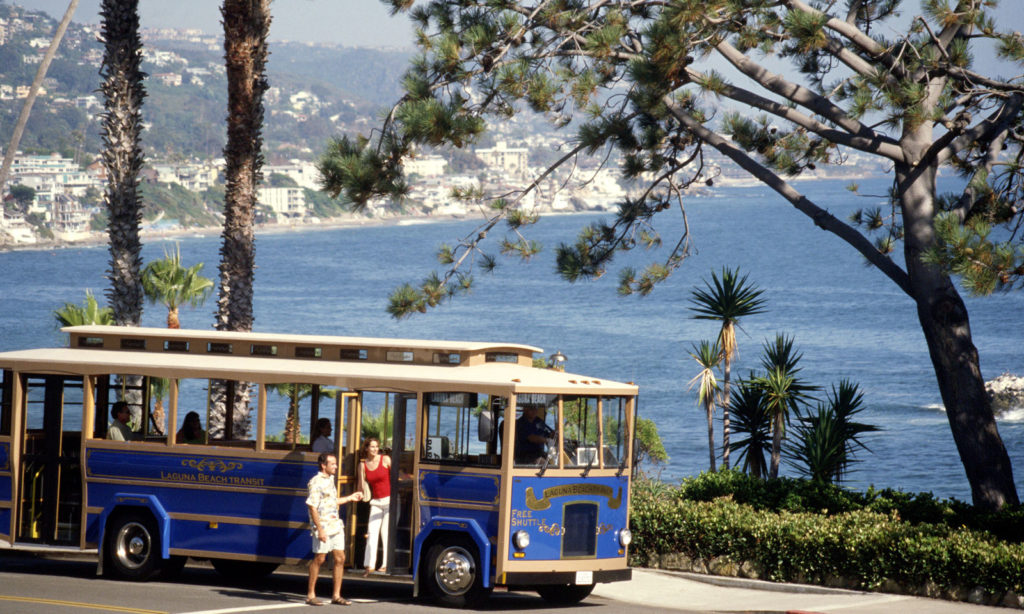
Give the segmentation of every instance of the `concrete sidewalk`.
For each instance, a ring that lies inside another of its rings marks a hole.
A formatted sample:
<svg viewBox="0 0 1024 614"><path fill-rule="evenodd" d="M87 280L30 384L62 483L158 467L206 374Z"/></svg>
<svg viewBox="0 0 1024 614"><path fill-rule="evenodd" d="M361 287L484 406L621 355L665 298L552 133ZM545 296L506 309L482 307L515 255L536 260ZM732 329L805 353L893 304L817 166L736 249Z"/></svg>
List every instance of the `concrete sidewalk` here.
<svg viewBox="0 0 1024 614"><path fill-rule="evenodd" d="M816 586L789 584L678 572L634 568L632 581L596 585L593 595L613 600L672 610L695 612L778 614L816 613L859 614L1009 614L1020 610L908 596L827 588Z"/></svg>

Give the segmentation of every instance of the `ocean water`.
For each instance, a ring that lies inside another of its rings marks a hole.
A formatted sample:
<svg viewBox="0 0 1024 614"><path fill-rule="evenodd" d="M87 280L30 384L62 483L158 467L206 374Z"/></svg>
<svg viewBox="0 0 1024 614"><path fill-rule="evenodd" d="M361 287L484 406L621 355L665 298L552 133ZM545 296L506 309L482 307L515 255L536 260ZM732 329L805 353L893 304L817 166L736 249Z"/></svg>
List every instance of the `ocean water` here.
<svg viewBox="0 0 1024 614"><path fill-rule="evenodd" d="M883 429L864 438L867 447L845 484L851 488L892 487L970 500L970 491L951 436L912 301L838 238L820 230L765 187L716 188L713 195L687 200L695 254L666 282L647 297L621 297L616 294L617 267L603 279L569 285L554 273L554 247L572 240L580 228L601 218L599 214L548 216L528 232L546 248L528 264L502 258L495 274L477 273L474 291L428 313L397 322L386 313L387 296L400 283L418 281L434 268L437 245L454 241L476 227L474 220L259 234L256 241L255 329L275 332L519 342L566 354L568 371L640 385L640 415L656 421L670 458L667 464L647 470L671 482L708 468L704 416L687 384L698 370L688 352L693 344L716 335L716 323L692 319L687 307L691 291L722 266L737 267L765 292L767 312L744 319L738 337L740 354L733 373L742 375L758 366L762 343L781 332L795 337L806 379L827 388L846 377L860 384L866 398L862 420ZM106 286L107 251L105 247L0 252L0 350L64 344L50 312L65 302L81 302L86 288L101 296ZM1005 372L1024 375L1024 293L1019 291L980 298L967 297L974 339L987 380ZM882 204L881 197L856 197L839 180L797 183L801 191L842 219L858 207ZM1024 495L1024 407L1001 416L997 425L1013 462L1018 490ZM217 278L219 236L178 238L186 263L205 262L207 276ZM212 327L214 299L200 308L181 310L183 327ZM161 306L146 306L143 324L163 327L167 315ZM146 260L160 257L171 240L149 240L143 251ZM664 254L636 252L615 263L641 265ZM862 193L884 195L885 181L861 181ZM661 229L669 245L680 226L666 216ZM268 430L273 431L284 418L271 415ZM796 475L784 463L783 474Z"/></svg>

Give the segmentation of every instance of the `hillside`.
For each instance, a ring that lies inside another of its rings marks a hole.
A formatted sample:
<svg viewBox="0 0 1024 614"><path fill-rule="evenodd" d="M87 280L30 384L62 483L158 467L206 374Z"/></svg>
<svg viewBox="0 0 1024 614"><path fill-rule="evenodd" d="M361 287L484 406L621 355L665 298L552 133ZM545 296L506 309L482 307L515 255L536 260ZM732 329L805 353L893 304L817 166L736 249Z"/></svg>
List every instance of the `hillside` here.
<svg viewBox="0 0 1024 614"><path fill-rule="evenodd" d="M352 130L359 118L370 118L400 95L399 81L411 54L401 52L294 43L272 43L268 71L270 90L265 98L266 113L264 134L268 158L314 157L332 136ZM225 139L226 87L220 42L213 37L199 39L175 36L174 31L144 32L144 47L147 96L142 113L148 128L143 137L147 154L167 158L206 158L220 154ZM65 156L88 160L101 149L99 118L102 102L97 93L101 80L99 73L102 51L96 27L72 23L48 72L43 94L36 102L20 148L27 153L61 152ZM45 14L0 0L0 19L8 23L5 36L0 37L0 141L7 142L22 105L16 89L30 84L57 22Z"/></svg>

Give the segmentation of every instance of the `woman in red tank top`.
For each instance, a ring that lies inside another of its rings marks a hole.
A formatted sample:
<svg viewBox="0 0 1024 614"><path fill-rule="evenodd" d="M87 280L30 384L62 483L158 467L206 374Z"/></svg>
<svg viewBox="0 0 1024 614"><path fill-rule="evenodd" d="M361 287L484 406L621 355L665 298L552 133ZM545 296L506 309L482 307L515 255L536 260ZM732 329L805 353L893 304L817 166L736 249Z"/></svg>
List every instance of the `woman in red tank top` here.
<svg viewBox="0 0 1024 614"><path fill-rule="evenodd" d="M364 577L376 571L377 552L378 540L382 545L383 560L379 572L386 573L386 560L388 544L388 530L390 501L391 459L386 455L380 454L379 441L375 438L369 438L363 441L361 452L362 460L359 465L360 488L368 487L371 497L369 501L370 513L368 524L368 533L364 558Z"/></svg>

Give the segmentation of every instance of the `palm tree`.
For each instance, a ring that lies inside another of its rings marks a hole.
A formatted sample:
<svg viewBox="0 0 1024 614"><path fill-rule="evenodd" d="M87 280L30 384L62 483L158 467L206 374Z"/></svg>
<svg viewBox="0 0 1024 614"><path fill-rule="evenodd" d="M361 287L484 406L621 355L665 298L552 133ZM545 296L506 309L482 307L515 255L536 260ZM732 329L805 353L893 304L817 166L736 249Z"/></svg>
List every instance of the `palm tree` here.
<svg viewBox="0 0 1024 614"><path fill-rule="evenodd" d="M163 405L164 398L167 396L170 389L170 380L165 378L151 377L149 381L150 397L154 404L150 419L157 434L162 436L165 432L165 413Z"/></svg>
<svg viewBox="0 0 1024 614"><path fill-rule="evenodd" d="M183 267L181 260L180 245L176 244L173 254L165 250L164 258L148 263L142 272L142 284L145 295L151 304L160 303L168 308L167 327L171 329L180 329L179 307L185 303L195 307L202 305L212 290L213 281L201 275L204 263L198 263L190 267Z"/></svg>
<svg viewBox="0 0 1024 614"><path fill-rule="evenodd" d="M729 469L730 437L730 420L729 416L731 371L732 363L737 354L737 347L735 331L741 318L763 312L764 300L760 298L762 291L752 284L748 284L746 275L740 278L738 269L733 270L723 266L721 278L713 271L711 283L704 279L705 289L696 289L692 291L690 310L696 312L695 319L706 319L720 322L721 326L718 339L723 359L723 385L721 399L723 418L723 467Z"/></svg>
<svg viewBox="0 0 1024 614"><path fill-rule="evenodd" d="M713 418L713 412L716 394L719 389L714 371L719 365L722 359L721 348L717 342L713 343L703 339L699 344L693 345L690 354L700 367L701 371L688 383L688 389L692 389L694 385L698 384L697 399L698 403L704 407L707 423L710 465L711 472L716 470Z"/></svg>
<svg viewBox="0 0 1024 614"><path fill-rule="evenodd" d="M98 303L91 291L87 289L85 299L82 305L66 303L52 313L60 326L97 325L110 325L114 323L113 312L110 307L99 307Z"/></svg>
<svg viewBox="0 0 1024 614"><path fill-rule="evenodd" d="M736 464L750 475L760 478L766 477L768 472L765 454L770 454L771 446L771 418L763 388L757 384L752 373L747 380L739 382L739 387L730 402L733 434L737 437L730 443L731 450L738 453Z"/></svg>
<svg viewBox="0 0 1024 614"><path fill-rule="evenodd" d="M224 0L221 10L224 29L225 60L228 92L227 141L224 151L226 182L224 220L222 238L218 306L216 330L251 331L253 318L254 236L254 218L258 184L261 180L262 152L263 95L267 87L265 72L270 21L269 0ZM232 425L241 433L248 432L248 385L241 381L231 402L226 399L226 385L218 384L214 396L214 410L211 415L211 434L221 431L226 423L225 406L232 405Z"/></svg>
<svg viewBox="0 0 1024 614"><path fill-rule="evenodd" d="M101 89L105 99L102 133L104 148L102 156L107 176L107 186L104 198L109 214L108 230L110 261L109 278L112 286L106 291L117 325L137 326L141 318L143 298L141 283L141 243L139 237L141 210L138 176L145 160L139 143L142 129L141 106L146 93L142 82L146 75L140 70L142 58L139 30L138 0L103 0L101 5L102 35L105 45L104 57L100 72L104 79Z"/></svg>
<svg viewBox="0 0 1024 614"><path fill-rule="evenodd" d="M302 401L312 395L314 386L309 384L288 384L269 384L265 387L268 392L272 391L281 396L289 399L289 407L286 417L283 435L283 442L288 443L299 443L301 439L301 429L299 408ZM318 394L319 398L337 398L337 390L320 388Z"/></svg>

